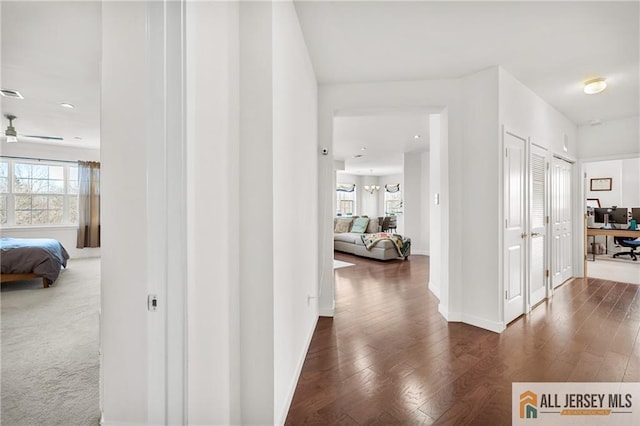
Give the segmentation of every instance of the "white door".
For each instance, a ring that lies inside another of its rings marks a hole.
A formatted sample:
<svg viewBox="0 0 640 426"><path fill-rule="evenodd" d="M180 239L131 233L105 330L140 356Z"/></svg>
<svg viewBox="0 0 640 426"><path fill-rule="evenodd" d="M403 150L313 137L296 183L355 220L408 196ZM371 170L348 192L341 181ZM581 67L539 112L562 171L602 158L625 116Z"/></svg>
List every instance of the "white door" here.
<svg viewBox="0 0 640 426"><path fill-rule="evenodd" d="M554 288L573 276L572 253L572 219L571 198L572 164L564 160L557 158L553 158L552 167L552 174L551 197L552 203L551 210L552 232L552 248L551 252L552 262L552 284Z"/></svg>
<svg viewBox="0 0 640 426"><path fill-rule="evenodd" d="M525 287L526 235L525 209L526 195L526 140L511 133L504 131L504 211L505 221L504 244L504 284L505 290L504 323L510 322L525 312Z"/></svg>
<svg viewBox="0 0 640 426"><path fill-rule="evenodd" d="M529 246L529 309L544 299L547 293L547 270L546 251L547 205L546 196L548 179L547 174L547 151L535 145L531 145L529 161Z"/></svg>

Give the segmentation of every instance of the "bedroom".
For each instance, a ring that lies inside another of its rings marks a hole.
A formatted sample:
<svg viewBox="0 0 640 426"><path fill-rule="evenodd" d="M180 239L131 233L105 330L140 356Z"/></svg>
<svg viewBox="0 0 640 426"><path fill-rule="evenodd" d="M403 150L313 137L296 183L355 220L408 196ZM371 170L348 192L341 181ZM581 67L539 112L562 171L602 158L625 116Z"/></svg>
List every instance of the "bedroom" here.
<svg viewBox="0 0 640 426"><path fill-rule="evenodd" d="M60 3L2 2L2 13L1 122L3 133L0 144L0 169L2 181L0 236L32 242L36 239L58 241L70 257L64 270L56 263L59 274L47 275L52 285L45 289L40 279L6 282L5 265L10 256L3 242L2 311L2 424L41 423L50 415L62 421L94 420L98 414L98 315L100 303L100 254L98 230L93 233L90 241L79 235L79 217L85 217L86 210L79 211L79 193L84 192L84 171L79 171L79 161L92 166L94 173L99 173L100 151L100 82L101 8L99 3L84 2L73 5ZM8 141L5 132L10 123L17 132L17 142ZM20 264L14 264L15 271L26 272ZM47 274L37 269L32 271L39 275ZM9 122L7 115L16 117Z"/></svg>

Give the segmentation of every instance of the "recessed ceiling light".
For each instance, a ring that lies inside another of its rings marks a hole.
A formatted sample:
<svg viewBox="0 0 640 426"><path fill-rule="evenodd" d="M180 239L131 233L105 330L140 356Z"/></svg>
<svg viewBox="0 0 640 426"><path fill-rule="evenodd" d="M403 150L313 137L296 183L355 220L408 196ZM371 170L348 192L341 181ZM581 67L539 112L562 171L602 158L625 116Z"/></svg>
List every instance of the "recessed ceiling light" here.
<svg viewBox="0 0 640 426"><path fill-rule="evenodd" d="M584 83L584 93L589 94L594 94L602 92L607 86L605 79L601 77L589 80Z"/></svg>
<svg viewBox="0 0 640 426"><path fill-rule="evenodd" d="M589 123L591 126L595 126L603 124L601 123L603 122L599 119L592 119L594 120L590 120Z"/></svg>
<svg viewBox="0 0 640 426"><path fill-rule="evenodd" d="M366 147L362 147L361 150L364 151L367 149Z"/></svg>
<svg viewBox="0 0 640 426"><path fill-rule="evenodd" d="M71 109L73 109L76 107L73 104L69 103L60 103L60 106Z"/></svg>
<svg viewBox="0 0 640 426"><path fill-rule="evenodd" d="M422 137L418 134L417 133L414 137L414 139L418 140L419 139Z"/></svg>

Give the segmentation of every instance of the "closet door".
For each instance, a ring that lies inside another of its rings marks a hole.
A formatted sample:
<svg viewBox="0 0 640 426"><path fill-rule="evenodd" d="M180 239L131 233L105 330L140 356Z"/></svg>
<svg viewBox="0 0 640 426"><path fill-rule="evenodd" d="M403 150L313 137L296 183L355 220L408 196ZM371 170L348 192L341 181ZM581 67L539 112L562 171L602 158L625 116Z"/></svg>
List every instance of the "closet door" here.
<svg viewBox="0 0 640 426"><path fill-rule="evenodd" d="M504 320L505 324L510 322L525 312L526 249L527 231L525 212L526 194L526 140L511 133L504 131L504 215L505 221L503 262L504 266L503 276L505 294L504 309Z"/></svg>
<svg viewBox="0 0 640 426"><path fill-rule="evenodd" d="M572 253L572 219L571 198L572 164L564 160L557 158L553 158L552 167L552 192L551 196L552 202L551 210L552 212L552 283L554 288L573 276Z"/></svg>
<svg viewBox="0 0 640 426"><path fill-rule="evenodd" d="M529 161L529 246L529 307L534 306L545 298L547 293L547 263L546 256L547 234L547 200L546 195L547 191L548 171L547 151L535 145L531 145Z"/></svg>

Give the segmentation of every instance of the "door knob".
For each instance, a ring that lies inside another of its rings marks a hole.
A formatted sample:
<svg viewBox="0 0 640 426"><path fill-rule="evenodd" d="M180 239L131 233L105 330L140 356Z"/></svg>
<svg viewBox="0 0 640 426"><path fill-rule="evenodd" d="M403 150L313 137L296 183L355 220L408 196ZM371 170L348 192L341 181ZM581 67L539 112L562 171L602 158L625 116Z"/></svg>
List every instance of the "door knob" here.
<svg viewBox="0 0 640 426"><path fill-rule="evenodd" d="M522 240L523 239L527 236L527 233L522 233L521 236Z"/></svg>
<svg viewBox="0 0 640 426"><path fill-rule="evenodd" d="M531 233L532 238L533 237L541 235L540 233Z"/></svg>

